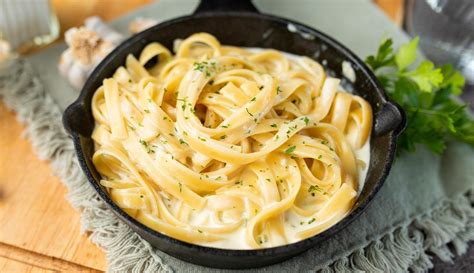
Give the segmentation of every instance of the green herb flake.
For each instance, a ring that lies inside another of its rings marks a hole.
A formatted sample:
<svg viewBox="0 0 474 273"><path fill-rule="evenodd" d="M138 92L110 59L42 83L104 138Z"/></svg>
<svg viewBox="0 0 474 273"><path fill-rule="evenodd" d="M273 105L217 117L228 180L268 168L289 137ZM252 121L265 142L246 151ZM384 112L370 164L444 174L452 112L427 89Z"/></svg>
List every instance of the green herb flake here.
<svg viewBox="0 0 474 273"><path fill-rule="evenodd" d="M249 112L248 108L245 108L245 109L250 116L253 117L253 114Z"/></svg>
<svg viewBox="0 0 474 273"><path fill-rule="evenodd" d="M283 92L280 86L277 86L277 94L279 94Z"/></svg>
<svg viewBox="0 0 474 273"><path fill-rule="evenodd" d="M292 146L288 148L283 152L286 154L291 154L295 151L296 147L297 146Z"/></svg>
<svg viewBox="0 0 474 273"><path fill-rule="evenodd" d="M304 117L303 119L306 125L308 125L309 121L308 117Z"/></svg>
<svg viewBox="0 0 474 273"><path fill-rule="evenodd" d="M139 142L146 150L148 154L155 153L155 152L145 140L140 139Z"/></svg>

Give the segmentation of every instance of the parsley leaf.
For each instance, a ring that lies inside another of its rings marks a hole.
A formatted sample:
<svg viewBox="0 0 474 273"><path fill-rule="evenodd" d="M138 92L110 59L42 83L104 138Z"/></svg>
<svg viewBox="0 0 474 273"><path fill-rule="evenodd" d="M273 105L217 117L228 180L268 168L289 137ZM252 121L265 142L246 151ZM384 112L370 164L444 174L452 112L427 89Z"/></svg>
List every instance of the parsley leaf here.
<svg viewBox="0 0 474 273"><path fill-rule="evenodd" d="M393 54L393 41L390 39L386 39L388 40L383 41L379 47L376 55L374 56L368 56L366 60L366 62L373 70L377 70L378 68L393 64L395 58Z"/></svg>
<svg viewBox="0 0 474 273"><path fill-rule="evenodd" d="M439 87L443 80L443 75L440 68L434 68L434 64L429 61L424 61L414 70L407 73L406 72L406 76L412 80L417 83L421 91L428 92L432 92L434 88Z"/></svg>
<svg viewBox="0 0 474 273"><path fill-rule="evenodd" d="M413 39L413 40L406 44L401 46L400 47L396 55L395 56L395 61L397 66L400 71L404 70L416 60L417 56L416 50L418 45L419 39L418 37L417 37Z"/></svg>

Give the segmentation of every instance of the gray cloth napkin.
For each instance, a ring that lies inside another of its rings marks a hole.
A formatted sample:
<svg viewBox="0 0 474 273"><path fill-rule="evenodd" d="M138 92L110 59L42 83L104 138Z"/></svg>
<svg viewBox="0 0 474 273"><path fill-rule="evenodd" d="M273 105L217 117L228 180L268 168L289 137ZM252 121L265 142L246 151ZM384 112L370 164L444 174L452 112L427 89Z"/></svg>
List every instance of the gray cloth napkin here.
<svg viewBox="0 0 474 273"><path fill-rule="evenodd" d="M474 239L474 210L471 203L473 196L468 194L474 183L474 150L466 145L453 143L442 157L435 156L420 147L417 153L398 157L388 179L373 202L362 215L340 233L310 250L281 264L247 271L252 272L303 272L319 269L326 271L345 271L362 270L370 272L405 271L409 268L415 271L423 271L432 266L429 255L434 254L447 261L455 254L465 251L467 241ZM261 0L254 3L260 11L294 19L323 31L337 39L363 58L374 52L382 38L391 37L398 43L407 42L407 37L367 0L327 0L309 1ZM145 255L137 256L132 253L118 257L112 253L121 253L119 248L131 248L128 241L111 247L93 236L114 237L113 229L110 234L95 234L92 229L92 240L99 243L109 253L110 271L141 271L154 272L159 269L180 272L217 272L223 270L211 269L186 263L155 250ZM58 76L57 61L65 45L56 45L28 58L47 92L46 96L51 96L62 110L78 96L78 92L73 90L62 77ZM153 17L162 21L178 16L191 13L197 5L197 0L162 0L111 23L114 28L125 33L130 20L138 16ZM6 90L9 85L2 84L0 72L0 94L16 110L21 109L22 98ZM82 219L87 222L105 216L94 213L89 213ZM128 230L125 225L115 224L121 229ZM29 134L33 140L40 135ZM454 246L454 250L447 247L448 242ZM18 73L27 73L21 68Z"/></svg>

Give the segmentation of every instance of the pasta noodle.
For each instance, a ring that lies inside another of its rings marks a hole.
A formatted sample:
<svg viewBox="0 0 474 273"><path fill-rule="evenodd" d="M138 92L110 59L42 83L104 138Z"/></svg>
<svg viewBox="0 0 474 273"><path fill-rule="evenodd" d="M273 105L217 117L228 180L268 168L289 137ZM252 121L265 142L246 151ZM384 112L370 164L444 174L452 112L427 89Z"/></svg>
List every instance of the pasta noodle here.
<svg viewBox="0 0 474 273"><path fill-rule="evenodd" d="M368 156L358 156L360 151L367 150L372 124L372 109L364 99L344 91L340 86L340 80L327 76L322 66L311 58L288 55L272 49L258 50L221 45L215 37L206 33L197 33L178 43L175 56L159 43L151 43L145 47L138 58L129 55L124 66L117 69L113 77L105 79L94 95L92 102L92 111L96 123L92 137L95 143L93 163L102 177L101 183L107 190L112 200L133 218L155 230L177 239L196 244L231 249L251 249L277 246L292 243L322 232L347 215L356 200Z"/></svg>

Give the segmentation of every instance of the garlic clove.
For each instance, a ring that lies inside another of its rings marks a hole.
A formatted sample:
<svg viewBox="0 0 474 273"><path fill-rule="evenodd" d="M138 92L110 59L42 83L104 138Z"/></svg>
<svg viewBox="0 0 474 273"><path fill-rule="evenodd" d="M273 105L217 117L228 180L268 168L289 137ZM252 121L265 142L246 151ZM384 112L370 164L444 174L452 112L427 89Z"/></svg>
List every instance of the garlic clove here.
<svg viewBox="0 0 474 273"><path fill-rule="evenodd" d="M85 20L84 27L91 30L96 32L102 39L110 42L115 45L118 45L123 39L124 41L124 36L110 27L106 24L97 16L94 16L90 17Z"/></svg>

